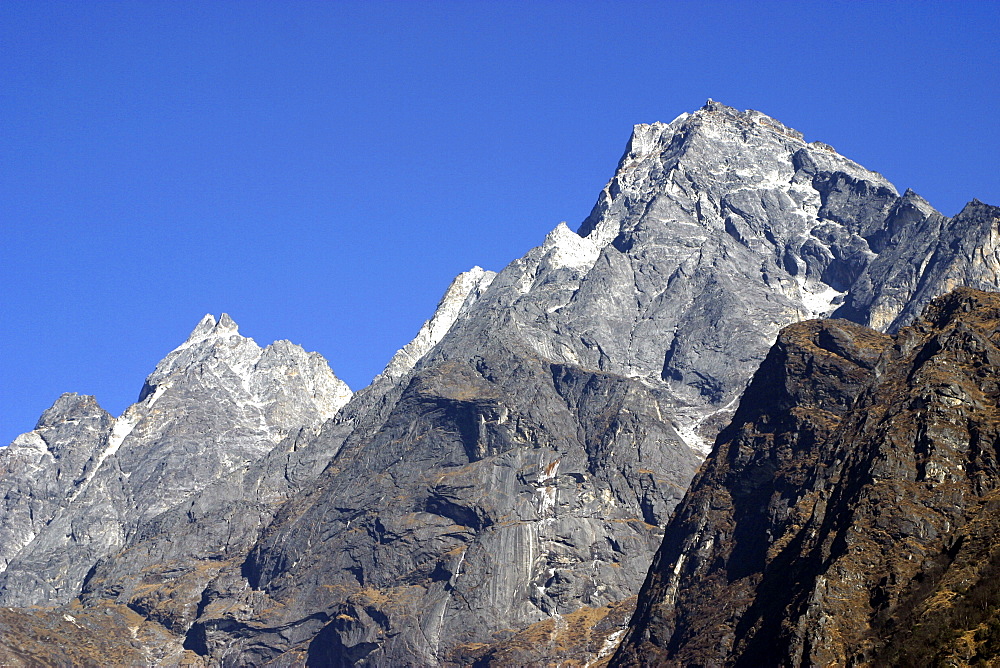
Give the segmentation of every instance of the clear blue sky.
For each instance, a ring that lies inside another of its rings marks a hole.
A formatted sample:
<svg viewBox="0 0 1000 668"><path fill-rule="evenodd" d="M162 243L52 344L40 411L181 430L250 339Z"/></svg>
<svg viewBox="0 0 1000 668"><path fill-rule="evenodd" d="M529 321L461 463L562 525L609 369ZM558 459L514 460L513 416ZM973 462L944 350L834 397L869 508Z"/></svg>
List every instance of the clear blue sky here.
<svg viewBox="0 0 1000 668"><path fill-rule="evenodd" d="M6 0L0 4L0 308L0 443L32 428L39 414L64 390L92 394L116 416L136 398L146 374L208 313L228 312L260 344L284 337L326 356L337 374L357 390L417 331L454 275L477 264L496 271L537 244L561 220L577 227L610 177L634 123L668 120L713 98L735 107L759 109L888 177L902 190L910 186L949 216L974 197L999 205L1000 3L618 2L59 2Z"/></svg>

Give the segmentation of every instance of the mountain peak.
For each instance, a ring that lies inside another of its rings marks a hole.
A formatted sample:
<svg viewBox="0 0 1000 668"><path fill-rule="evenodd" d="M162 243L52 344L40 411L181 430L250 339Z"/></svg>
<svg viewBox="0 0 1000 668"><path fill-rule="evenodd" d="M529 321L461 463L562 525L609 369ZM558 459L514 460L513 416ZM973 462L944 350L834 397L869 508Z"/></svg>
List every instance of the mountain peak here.
<svg viewBox="0 0 1000 668"><path fill-rule="evenodd" d="M61 395L50 408L43 412L36 424L35 430L50 427L69 420L73 421L90 417L96 415L104 415L105 411L99 406L95 398L90 395L85 395L69 392Z"/></svg>
<svg viewBox="0 0 1000 668"><path fill-rule="evenodd" d="M704 106L694 113L692 117L704 121L731 123L736 125L731 129L743 132L749 127L758 126L782 136L804 142L804 137L802 133L759 111L751 109L741 111L734 107L709 99Z"/></svg>
<svg viewBox="0 0 1000 668"><path fill-rule="evenodd" d="M203 317L192 331L185 343L189 344L214 336L224 336L232 334L238 334L238 326L227 313L223 313L217 322L215 318L212 314L207 314Z"/></svg>
<svg viewBox="0 0 1000 668"><path fill-rule="evenodd" d="M859 485L872 478L871 461L918 473L917 494L940 485L942 510L954 505L956 447L983 452L968 476L995 470L996 414L972 433L963 433L962 405L996 406L996 377L977 387L956 376L1000 363L993 308L978 324L966 318L939 337L925 319L895 339L844 322L806 320L833 311L886 330L909 322L922 305L953 285L1000 286L996 211L974 203L957 219L946 219L910 192L903 197L885 179L757 111L742 111L713 101L668 123L636 125L630 146L579 235L560 223L540 243L496 275L476 267L454 279L432 316L370 386L353 397L320 357L284 340L262 349L226 315L203 317L187 340L160 361L137 402L118 418L75 419L70 395L12 450L0 450L0 470L14 471L0 496L0 606L119 604L169 632L174 649L195 651L209 664L338 663L345 657L366 665L535 665L555 659L518 653L517 643L553 653L553 622L590 647L577 655L558 643L560 660L591 661L613 649L673 509L712 442L715 462L698 477L729 486L694 492L671 527L670 556L657 560L668 583L716 568L710 588L659 590L653 600L707 614L681 631L714 651L745 628L771 647L769 628L797 633L763 597L743 620L751 591L785 592L805 581L778 559L763 582L747 570L776 550L809 548L798 563L809 569L855 539L852 533L812 548L829 533L809 519L838 500L825 494L825 466L852 465L852 446L882 438L881 422L854 408L881 373L888 393L909 386L909 369L923 369L913 392L865 404L874 411L923 411L909 461L887 448L859 461ZM885 583L841 581L828 600L847 593L853 609L865 610L875 592L907 583L926 555L914 554ZM894 514L914 540L945 531L919 514ZM935 302L943 317L975 306L976 296ZM903 504L882 488L871 490L889 515ZM868 430L840 443L850 420ZM935 360L955 360L956 374L946 375ZM9 637L0 614L0 657Z"/></svg>
<svg viewBox="0 0 1000 668"><path fill-rule="evenodd" d="M232 320L228 313L222 313L215 331L224 332L238 332L238 325Z"/></svg>
<svg viewBox="0 0 1000 668"><path fill-rule="evenodd" d="M789 138L793 141L793 152L806 146L802 133L761 112L754 110L740 110L710 99L702 107L692 113L682 113L669 123L659 122L635 124L622 164L633 164L653 153L681 155L687 148L703 146L706 141L711 145L739 143L744 144L768 143L767 134L776 135L782 144L787 144ZM816 143L810 147L817 149L825 149L831 153L836 153L828 144Z"/></svg>
<svg viewBox="0 0 1000 668"><path fill-rule="evenodd" d="M741 111L711 100L695 112L682 114L669 123L637 124L616 172L577 234L585 237L596 231L596 239L605 245L623 233L630 233L639 216L653 215L667 229L683 221L713 232L732 229L741 244L757 247L773 244L761 230L783 219L779 226L801 228L803 221L819 223L822 216L829 217L828 192L841 174L855 184L850 187L896 195L895 187L882 176L842 156L826 144L805 142L803 134L756 110ZM729 218L738 227L762 205L766 201L773 211L751 224L747 234L726 226ZM795 221L787 215L795 210ZM804 230L796 229L793 237Z"/></svg>
<svg viewBox="0 0 1000 668"><path fill-rule="evenodd" d="M215 317L211 314L206 314L199 322L192 331L187 340L191 341L203 338L209 334L215 327L217 323Z"/></svg>

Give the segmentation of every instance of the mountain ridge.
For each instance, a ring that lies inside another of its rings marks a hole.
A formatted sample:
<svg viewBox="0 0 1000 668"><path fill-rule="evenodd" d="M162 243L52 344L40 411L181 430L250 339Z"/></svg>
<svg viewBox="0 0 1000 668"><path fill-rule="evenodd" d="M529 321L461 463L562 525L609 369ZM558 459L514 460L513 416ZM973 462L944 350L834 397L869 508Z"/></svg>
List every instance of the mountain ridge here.
<svg viewBox="0 0 1000 668"><path fill-rule="evenodd" d="M947 219L910 191L901 196L887 180L757 111L742 112L711 102L670 122L636 126L619 166L577 234L561 223L537 246L496 274L476 268L455 278L430 319L369 386L351 394L320 358L284 341L263 349L241 336L229 317L204 317L188 340L156 366L134 406L116 419L88 408L81 452L106 448L83 463L104 495L78 492L70 504L50 499L38 516L63 517L40 539L21 525L0 521L0 531L19 536L18 567L0 574L0 605L126 606L173 643L172 655L219 665L277 662L452 665L472 657L529 656L504 644L562 618L622 620L640 588L673 509L781 328L812 316L838 314L893 330L910 321L931 298L962 282L998 290L997 208L975 204ZM0 450L5 471L23 471L41 461L36 437L26 436L16 451ZM581 657L605 653L621 622L607 622L579 648ZM72 566L57 594L29 581L28 570L42 578L59 563ZM13 497L30 504L41 492L14 472L1 479ZM37 480L58 479L58 466L46 463ZM109 440L115 424L122 424L115 449Z"/></svg>

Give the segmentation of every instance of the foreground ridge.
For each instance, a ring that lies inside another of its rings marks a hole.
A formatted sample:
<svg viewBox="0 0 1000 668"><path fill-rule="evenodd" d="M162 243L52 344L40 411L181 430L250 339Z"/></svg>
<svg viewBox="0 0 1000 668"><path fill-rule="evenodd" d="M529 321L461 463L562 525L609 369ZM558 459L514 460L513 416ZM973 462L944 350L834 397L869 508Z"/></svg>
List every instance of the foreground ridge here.
<svg viewBox="0 0 1000 668"><path fill-rule="evenodd" d="M962 288L934 301L916 323L891 338L842 321L813 321L785 329L752 381L732 424L726 429L670 525L641 594L631 628L613 663L620 665L842 665L868 663L879 665L968 665L997 655L1000 593L995 583L1000 534L997 515L1000 366L1000 295Z"/></svg>

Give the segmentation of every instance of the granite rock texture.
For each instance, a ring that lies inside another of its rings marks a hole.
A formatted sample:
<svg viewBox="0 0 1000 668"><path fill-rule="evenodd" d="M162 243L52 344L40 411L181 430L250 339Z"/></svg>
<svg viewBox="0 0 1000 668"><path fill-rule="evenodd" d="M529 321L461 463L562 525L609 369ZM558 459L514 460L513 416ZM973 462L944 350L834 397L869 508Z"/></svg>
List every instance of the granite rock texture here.
<svg viewBox="0 0 1000 668"><path fill-rule="evenodd" d="M106 441L112 430L114 418L98 406L93 397L68 393L60 397L40 418L33 431L23 434L0 453L0 490L3 494L0 528L0 572L5 571L21 550L33 541L73 493L77 484L84 479L84 472Z"/></svg>

